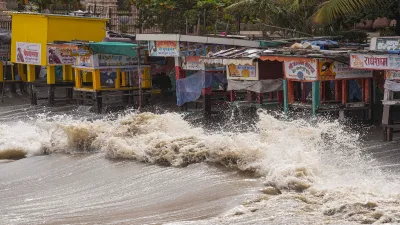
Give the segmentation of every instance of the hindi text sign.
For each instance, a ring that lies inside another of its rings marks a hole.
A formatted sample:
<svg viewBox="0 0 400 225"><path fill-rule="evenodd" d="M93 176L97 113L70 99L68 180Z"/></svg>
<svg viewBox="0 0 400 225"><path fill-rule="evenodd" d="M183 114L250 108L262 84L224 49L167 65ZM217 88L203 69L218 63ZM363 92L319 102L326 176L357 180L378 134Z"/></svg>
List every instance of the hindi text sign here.
<svg viewBox="0 0 400 225"><path fill-rule="evenodd" d="M40 65L41 63L41 44L36 43L18 42L16 44L16 62L18 63L36 65Z"/></svg>

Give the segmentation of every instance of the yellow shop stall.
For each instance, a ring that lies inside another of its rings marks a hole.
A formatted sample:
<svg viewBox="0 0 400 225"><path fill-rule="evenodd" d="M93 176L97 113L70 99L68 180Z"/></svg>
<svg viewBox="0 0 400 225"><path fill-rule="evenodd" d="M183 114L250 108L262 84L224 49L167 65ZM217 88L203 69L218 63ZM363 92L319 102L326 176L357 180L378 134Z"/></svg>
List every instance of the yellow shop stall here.
<svg viewBox="0 0 400 225"><path fill-rule="evenodd" d="M75 54L79 54L75 43L92 41L97 42L103 40L106 35L106 23L109 19L87 17L69 16L46 14L11 12L12 20L11 62L18 64L18 68L17 72L20 77L26 77L26 81L30 84L31 104L37 104L37 98L36 94L37 87L43 86L48 88L48 94L47 98L50 105L55 104L55 91L56 87L62 87L67 89L67 98L72 98L72 88L74 84L72 65L74 61ZM45 80L40 81L38 71L45 69ZM58 74L62 76L55 76Z"/></svg>
<svg viewBox="0 0 400 225"><path fill-rule="evenodd" d="M123 107L131 105L137 106L140 108L147 98L151 96L151 89L152 87L150 69L150 65L144 65L145 58L144 49L140 49L136 44L120 42L98 42L96 43L90 43L86 46L90 49L90 54L86 56L80 56L76 57L76 62L73 67L75 72L75 80L74 95L80 105L93 106L96 112L101 113L105 108L119 107Z"/></svg>

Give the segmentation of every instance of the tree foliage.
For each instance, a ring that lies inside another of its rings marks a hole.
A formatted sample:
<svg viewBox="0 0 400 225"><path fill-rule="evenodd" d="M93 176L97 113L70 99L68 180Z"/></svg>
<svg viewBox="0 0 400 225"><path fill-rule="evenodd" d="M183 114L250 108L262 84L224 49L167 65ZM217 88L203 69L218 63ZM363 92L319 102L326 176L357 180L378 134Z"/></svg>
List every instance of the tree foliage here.
<svg viewBox="0 0 400 225"><path fill-rule="evenodd" d="M188 29L194 29L195 25L198 29L200 26L204 27L204 20L205 22L206 28L212 27L218 20L230 18L229 16L223 13L223 8L230 4L230 0L201 0L197 1L189 0L131 0L131 3L138 9L139 13L138 23L137 24L139 28L144 29L150 28L156 26L165 32L169 32L173 31L178 32L184 32Z"/></svg>

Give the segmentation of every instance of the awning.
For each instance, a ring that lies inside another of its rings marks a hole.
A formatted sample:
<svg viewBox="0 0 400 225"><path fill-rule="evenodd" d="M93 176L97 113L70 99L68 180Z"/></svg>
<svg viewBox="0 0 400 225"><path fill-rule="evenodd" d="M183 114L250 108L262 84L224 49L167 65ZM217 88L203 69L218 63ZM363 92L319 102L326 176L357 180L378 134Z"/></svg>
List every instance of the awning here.
<svg viewBox="0 0 400 225"><path fill-rule="evenodd" d="M137 57L137 46L136 44L121 42L98 42L94 43L90 43L89 46L92 50L94 54L104 54L123 55L133 57Z"/></svg>

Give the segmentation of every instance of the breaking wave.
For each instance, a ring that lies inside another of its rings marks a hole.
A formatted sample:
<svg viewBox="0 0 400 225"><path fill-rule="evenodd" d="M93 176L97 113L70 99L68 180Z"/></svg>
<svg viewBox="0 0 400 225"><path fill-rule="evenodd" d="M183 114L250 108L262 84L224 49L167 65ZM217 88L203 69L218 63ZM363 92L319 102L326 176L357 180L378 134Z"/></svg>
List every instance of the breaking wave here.
<svg viewBox="0 0 400 225"><path fill-rule="evenodd" d="M257 218L258 223L298 223L295 217L304 223L320 223L328 220L340 223L369 223L400 222L400 209L399 182L393 181L393 174L379 170L375 161L362 151L362 143L358 133L351 131L336 121L319 120L316 124L303 120L283 120L261 111L255 129L245 132L225 131L209 131L192 125L183 119L182 115L174 113L157 114L132 112L112 118L91 121L83 119L79 120L66 116L55 116L47 118L45 114L29 121L0 125L0 155L15 151L24 152L23 157L54 153L98 152L112 159L129 159L147 163L178 167L184 167L190 164L204 162L217 164L251 173L263 179L265 186L258 199L244 203L221 217L208 221L200 221L206 224L223 223L247 223L250 218ZM273 215L282 215L281 219Z"/></svg>

